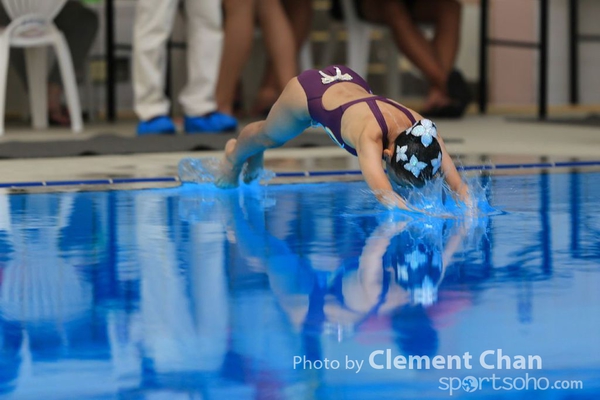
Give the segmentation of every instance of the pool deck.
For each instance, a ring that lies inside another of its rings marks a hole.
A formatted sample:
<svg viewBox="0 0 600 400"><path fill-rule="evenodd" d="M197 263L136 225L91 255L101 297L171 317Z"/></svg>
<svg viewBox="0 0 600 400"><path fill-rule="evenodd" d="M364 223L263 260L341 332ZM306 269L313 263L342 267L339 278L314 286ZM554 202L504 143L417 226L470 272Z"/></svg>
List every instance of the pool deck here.
<svg viewBox="0 0 600 400"><path fill-rule="evenodd" d="M437 121L439 132L448 142L447 149L464 166L592 160L600 160L600 129L596 126L569 125L534 121L534 117L498 115L481 116L474 114L457 121L447 120ZM184 157L220 157L221 151L202 152L191 152L149 153L141 154L43 158L11 159L0 160L0 183L15 182L77 180L120 178L172 177L177 175L177 163ZM358 164L356 159L337 147L312 148L273 149L266 152L266 167L276 172L347 170L358 170ZM62 129L52 129L40 132L25 128L7 128L7 133L0 141L40 141L68 139L88 139L101 131L129 137L134 137L135 124L132 120L111 125L103 123L88 124L84 133L74 136L70 131Z"/></svg>

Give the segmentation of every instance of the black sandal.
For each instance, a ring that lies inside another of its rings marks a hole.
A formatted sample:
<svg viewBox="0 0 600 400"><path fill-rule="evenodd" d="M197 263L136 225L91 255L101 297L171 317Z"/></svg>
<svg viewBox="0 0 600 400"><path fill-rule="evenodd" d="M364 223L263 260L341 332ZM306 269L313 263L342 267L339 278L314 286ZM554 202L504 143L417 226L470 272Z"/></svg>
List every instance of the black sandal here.
<svg viewBox="0 0 600 400"><path fill-rule="evenodd" d="M452 103L445 106L440 107L436 107L430 110L421 112L419 113L423 116L430 119L440 118L455 119L461 118L464 114L466 107L467 106L455 101Z"/></svg>

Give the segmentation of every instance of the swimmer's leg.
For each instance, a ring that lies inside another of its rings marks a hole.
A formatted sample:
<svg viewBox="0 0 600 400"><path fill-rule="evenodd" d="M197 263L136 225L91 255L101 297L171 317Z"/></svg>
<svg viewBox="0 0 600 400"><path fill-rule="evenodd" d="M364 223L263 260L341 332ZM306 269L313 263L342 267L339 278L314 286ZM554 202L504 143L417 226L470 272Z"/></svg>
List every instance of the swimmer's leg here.
<svg viewBox="0 0 600 400"><path fill-rule="evenodd" d="M272 108L266 120L252 123L243 128L237 139L231 139L226 145L224 158L221 163L221 176L216 179L217 186L224 187L236 187L240 173L244 164L248 162L245 179L246 183L258 177L263 165L263 154L266 149L278 147L297 136L310 126L311 122L307 106L307 100L304 91L295 77L288 84L277 101Z"/></svg>
<svg viewBox="0 0 600 400"><path fill-rule="evenodd" d="M244 167L234 166L229 157L235 150L237 143L237 139L231 139L226 143L225 150L225 157L221 162L219 167L220 171L215 181L218 186L224 188L231 188L237 186L240 173ZM243 179L245 183L249 183L258 178L263 168L264 151L261 151L247 159ZM264 124L264 120L247 125L244 129L259 131L261 131Z"/></svg>
<svg viewBox="0 0 600 400"><path fill-rule="evenodd" d="M242 167L240 166L236 166L230 161L229 154L232 154L236 146L237 139L231 139L226 142L224 153L225 152L224 156L219 164L219 171L215 177L215 183L218 187L225 188L232 188L237 186L239 177Z"/></svg>

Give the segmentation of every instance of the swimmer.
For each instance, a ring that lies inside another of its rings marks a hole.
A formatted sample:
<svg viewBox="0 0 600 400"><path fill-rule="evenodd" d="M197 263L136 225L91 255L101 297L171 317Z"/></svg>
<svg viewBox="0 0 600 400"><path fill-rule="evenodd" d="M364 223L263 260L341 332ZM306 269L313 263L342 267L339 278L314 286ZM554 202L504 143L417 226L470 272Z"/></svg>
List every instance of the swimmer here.
<svg viewBox="0 0 600 400"><path fill-rule="evenodd" d="M311 126L323 127L332 140L351 154L357 156L364 179L379 201L389 207L398 207L405 210L420 211L408 205L405 199L396 193L392 185L403 187L423 187L428 181L443 176L454 196L471 207L471 201L467 186L462 180L433 122L392 100L373 94L365 80L346 66L331 66L321 70L307 70L289 82L269 113L265 120L252 123L243 128L237 139L231 139L226 143L224 156L220 163L216 185L223 188L237 187L242 170L244 182L248 183L258 178L263 167L263 156L266 149L278 147L297 136Z"/></svg>

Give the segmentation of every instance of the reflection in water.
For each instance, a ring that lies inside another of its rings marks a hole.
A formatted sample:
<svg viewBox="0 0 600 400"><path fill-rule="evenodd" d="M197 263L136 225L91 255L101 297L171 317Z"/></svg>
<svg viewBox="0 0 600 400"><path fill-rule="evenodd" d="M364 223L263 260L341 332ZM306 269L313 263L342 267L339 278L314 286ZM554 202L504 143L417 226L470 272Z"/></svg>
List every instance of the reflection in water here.
<svg viewBox="0 0 600 400"><path fill-rule="evenodd" d="M500 348L507 354L539 354L544 360L544 371L529 371L557 379L585 379L587 394L599 392L600 346L597 340L581 340L581 332L596 332L600 327L598 286L598 215L593 207L599 175L570 174L495 179L481 187L494 187L494 205L508 213L477 219L447 220L392 214L378 206L360 183L255 187L232 191L195 186L166 190L0 196L0 391L15 398L112 398L293 399L380 398L391 390L397 398L440 397L438 379L450 371L393 371L368 367L369 354L382 349L394 356L473 354ZM348 359L363 360L362 371L309 368L311 362ZM454 376L484 376L489 370L452 371Z"/></svg>
<svg viewBox="0 0 600 400"><path fill-rule="evenodd" d="M460 222L449 220L423 219L394 221L385 216L382 221L366 221L370 231L359 254L352 258L338 259L321 254L318 247L309 257L303 257L293 250L288 242L270 233L265 226L265 212L256 200L245 198L243 208L231 203L233 225L238 251L248 263L259 261L259 267L267 273L272 289L289 318L304 338L306 356L312 360L323 359L319 341L321 334L333 335L340 342L373 325L381 324L384 320L406 354L434 354L437 347L437 335L425 310L437 301L438 287L442 281L447 265L460 246L470 228L465 225L483 221ZM348 231L353 227L340 226L332 231ZM302 217L304 221L310 220L311 214L305 213ZM278 213L268 218L278 218ZM324 247L325 253L332 250Z"/></svg>

